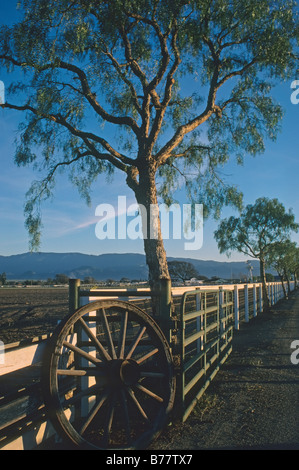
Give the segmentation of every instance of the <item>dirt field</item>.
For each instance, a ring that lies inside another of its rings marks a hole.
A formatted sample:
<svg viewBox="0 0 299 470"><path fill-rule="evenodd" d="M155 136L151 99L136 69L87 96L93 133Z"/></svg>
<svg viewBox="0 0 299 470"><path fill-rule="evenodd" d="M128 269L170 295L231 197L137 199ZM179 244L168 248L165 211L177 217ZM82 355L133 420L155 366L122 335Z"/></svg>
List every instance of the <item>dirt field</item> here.
<svg viewBox="0 0 299 470"><path fill-rule="evenodd" d="M0 340L6 344L32 338L39 335L51 333L55 327L58 321L62 319L68 312L68 288L30 288L0 288Z"/></svg>

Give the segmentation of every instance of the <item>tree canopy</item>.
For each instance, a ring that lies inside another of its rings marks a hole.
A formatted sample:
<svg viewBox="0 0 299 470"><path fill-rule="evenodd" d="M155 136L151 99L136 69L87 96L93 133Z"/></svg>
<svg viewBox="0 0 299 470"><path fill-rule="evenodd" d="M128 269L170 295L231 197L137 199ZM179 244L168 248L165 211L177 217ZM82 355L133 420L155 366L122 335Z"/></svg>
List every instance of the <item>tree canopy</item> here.
<svg viewBox="0 0 299 470"><path fill-rule="evenodd" d="M191 278L202 279L206 279L206 277L200 275L194 266L191 262L181 261L169 261L168 263L169 271L171 278L176 281L181 281L185 283L187 281L193 279Z"/></svg>
<svg viewBox="0 0 299 470"><path fill-rule="evenodd" d="M277 242L271 245L268 251L266 261L267 266L275 268L281 280L284 293L285 297L287 297L287 294L284 283L286 280L288 287L288 293L290 293L290 279L293 274L296 283L297 273L299 269L299 249L295 242L288 239L281 242Z"/></svg>
<svg viewBox="0 0 299 470"><path fill-rule="evenodd" d="M17 75L6 91L7 101L2 108L24 111L25 119L21 125L15 157L17 165L35 165L43 171L43 178L33 183L27 195L26 220L33 248L39 247L41 220L40 203L53 193L56 173L67 169L73 182L88 202L91 187L101 174L111 175L116 169L123 173L139 204L149 205L161 198L170 205L176 189L183 186L191 200L204 204L206 213L219 214L223 204L241 205L241 196L236 187L221 179L218 170L234 155L240 164L247 154L255 155L264 151L266 138L275 139L283 112L271 93L275 81L293 77L297 66L298 14L293 0L111 0L20 0L18 4L22 19L11 27L3 24L0 28L0 64ZM163 243L160 235L156 243L145 240L145 250L150 271L155 278L168 276Z"/></svg>
<svg viewBox="0 0 299 470"><path fill-rule="evenodd" d="M299 224L295 222L295 218L291 208L287 211L282 203L275 198L271 199L265 197L256 199L254 204L247 205L241 213L239 218L232 216L221 221L218 228L215 232L215 236L220 252L229 254L233 251L237 251L258 259L260 262L260 274L264 287L264 296L267 303L268 299L266 286L265 269L268 255L275 244L285 242L288 240L292 232L297 232L299 228Z"/></svg>

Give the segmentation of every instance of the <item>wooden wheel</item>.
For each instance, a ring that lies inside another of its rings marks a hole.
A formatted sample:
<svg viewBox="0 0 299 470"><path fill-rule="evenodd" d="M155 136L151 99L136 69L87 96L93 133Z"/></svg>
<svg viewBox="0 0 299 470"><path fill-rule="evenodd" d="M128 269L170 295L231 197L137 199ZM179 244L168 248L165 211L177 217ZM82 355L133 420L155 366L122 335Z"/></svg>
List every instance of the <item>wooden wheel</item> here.
<svg viewBox="0 0 299 470"><path fill-rule="evenodd" d="M91 303L81 308L61 322L53 334L48 349L44 366L44 379L45 403L52 422L60 436L77 448L92 449L144 449L161 431L166 422L173 405L175 392L175 381L171 353L165 337L156 323L148 314L130 303L114 300L105 300Z"/></svg>

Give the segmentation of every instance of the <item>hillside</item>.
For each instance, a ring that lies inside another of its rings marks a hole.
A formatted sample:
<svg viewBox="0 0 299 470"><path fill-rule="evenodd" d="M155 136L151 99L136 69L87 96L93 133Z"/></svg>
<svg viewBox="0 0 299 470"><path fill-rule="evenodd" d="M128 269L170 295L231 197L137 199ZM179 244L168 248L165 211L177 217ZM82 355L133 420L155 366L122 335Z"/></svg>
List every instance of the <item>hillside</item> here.
<svg viewBox="0 0 299 470"><path fill-rule="evenodd" d="M123 254L114 254L88 255L80 253L25 253L11 256L0 256L0 272L5 272L8 280L23 280L27 279L38 280L45 280L49 278L54 278L56 274L65 274L73 278L83 278L87 276L91 276L98 280L103 280L110 279L119 280L124 277L131 279L145 280L148 276L148 268L147 268L144 255L131 253ZM169 258L169 261L177 259L187 261L192 263L200 274L209 278L215 276L226 279L237 278L242 274L249 274L245 262L221 262L210 260L197 260L189 258ZM259 262L252 259L253 275L259 275Z"/></svg>

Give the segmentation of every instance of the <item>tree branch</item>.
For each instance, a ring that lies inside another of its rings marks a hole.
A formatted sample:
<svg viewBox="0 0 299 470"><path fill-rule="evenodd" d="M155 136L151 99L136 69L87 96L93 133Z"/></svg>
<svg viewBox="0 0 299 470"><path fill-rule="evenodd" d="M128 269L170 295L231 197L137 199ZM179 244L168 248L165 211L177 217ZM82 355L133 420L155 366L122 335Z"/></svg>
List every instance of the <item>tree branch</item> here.
<svg viewBox="0 0 299 470"><path fill-rule="evenodd" d="M105 51L104 53L110 60L113 67L114 67L118 74L125 84L129 87L135 107L140 116L142 116L142 111L138 101L138 97L135 89L133 84L125 75L122 71L121 69L122 67L113 55L112 52L109 52L107 47L106 53Z"/></svg>
<svg viewBox="0 0 299 470"><path fill-rule="evenodd" d="M181 62L179 51L177 45L177 36L178 34L177 23L178 22L174 21L174 29L172 39L172 49L174 53L174 61L172 66L167 76L164 97L160 107L157 110L157 114L155 119L153 125L150 136L151 146L151 151L156 141L160 131L165 114L171 100L172 94L172 89L175 82L174 75L178 68Z"/></svg>
<svg viewBox="0 0 299 470"><path fill-rule="evenodd" d="M217 85L217 89L219 89L225 82L234 77L243 75L246 71L256 63L257 63L257 58L253 58L250 62L246 64L243 68L232 72L228 74L219 81Z"/></svg>
<svg viewBox="0 0 299 470"><path fill-rule="evenodd" d="M40 72L50 69L59 69L66 70L75 74L79 78L82 88L82 94L87 100L96 113L104 120L113 124L129 126L133 131L138 138L139 136L139 127L134 119L128 116L115 116L109 113L101 106L97 100L96 95L91 91L87 77L84 71L76 65L68 63L62 60L57 59L54 63L46 64L40 67L29 65L37 71ZM16 66L21 67L28 65L28 64L18 61L12 57L7 55L1 55L0 59L5 60L11 63ZM75 88L72 89L76 90Z"/></svg>
<svg viewBox="0 0 299 470"><path fill-rule="evenodd" d="M221 112L227 105L233 101L233 99L227 100L221 108L215 104L216 100L216 95L219 89L223 86L225 82L234 77L243 75L245 72L257 62L257 58L254 58L241 69L232 72L219 80L219 75L221 67L221 63L218 54L215 50L211 42L206 39L212 54L214 61L214 70L210 85L209 93L205 110L198 116L184 125L179 127L172 138L168 142L158 153L156 157L158 164L159 165L163 164L170 156L173 149L182 142L183 138L189 133L208 120L213 113L217 113L221 117Z"/></svg>
<svg viewBox="0 0 299 470"><path fill-rule="evenodd" d="M85 132L78 129L68 122L64 117L59 114L49 114L43 113L29 105L19 106L8 103L6 103L0 106L4 108L14 109L20 111L29 111L42 118L56 123L61 125L69 131L73 135L82 139L85 144L92 152L97 159L101 154L96 148L92 141L101 145L109 154L106 154L107 160L118 168L127 173L127 165L131 165L136 166L136 161L118 152L104 139L90 132Z"/></svg>
<svg viewBox="0 0 299 470"><path fill-rule="evenodd" d="M139 133L139 128L136 122L133 118L126 116L121 117L112 115L104 110L104 109L98 102L95 94L91 92L87 77L84 71L78 67L72 64L67 63L63 61L59 61L59 65L54 68L61 68L65 70L71 71L77 75L80 81L82 88L83 94L97 114L98 114L106 121L114 124L121 125L125 125L130 127L138 137ZM44 66L49 68L53 65Z"/></svg>

